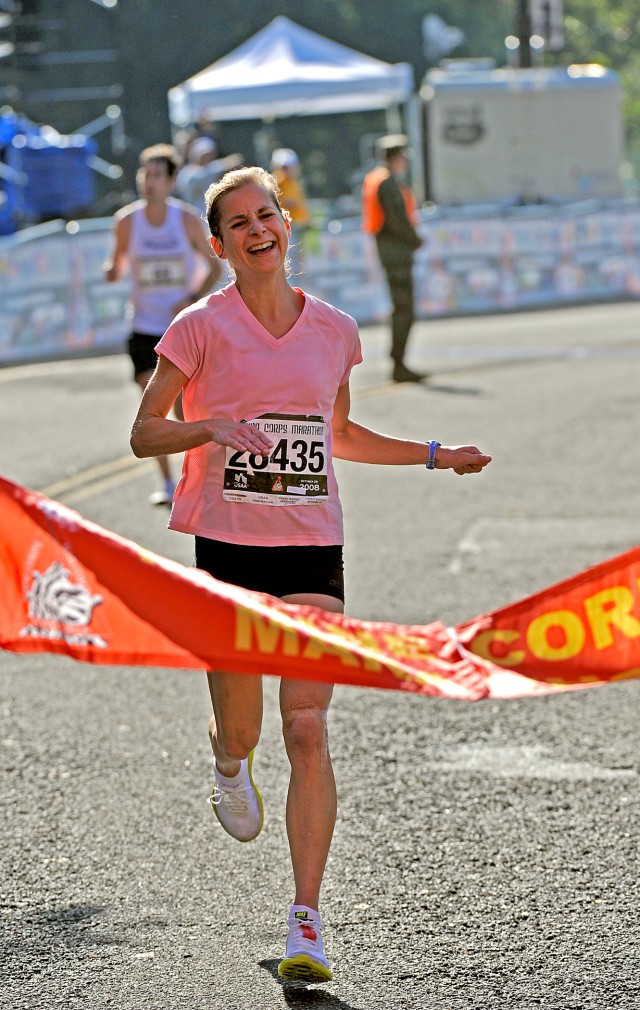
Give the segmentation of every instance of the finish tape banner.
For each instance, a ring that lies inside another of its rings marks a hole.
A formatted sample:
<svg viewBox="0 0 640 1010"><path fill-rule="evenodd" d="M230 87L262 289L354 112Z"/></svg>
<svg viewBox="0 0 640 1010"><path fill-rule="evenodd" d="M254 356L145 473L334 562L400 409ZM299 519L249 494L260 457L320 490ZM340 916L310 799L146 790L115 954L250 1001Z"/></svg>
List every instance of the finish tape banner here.
<svg viewBox="0 0 640 1010"><path fill-rule="evenodd" d="M170 561L88 521L69 508L38 493L0 477L0 648L22 653L57 652L88 663L209 669L281 676L355 686L385 688L468 701L486 698L512 698L562 691L640 676L640 547L521 602L451 629L440 622L419 626L363 621L309 607L288 605L272 597L222 583L201 572Z"/></svg>

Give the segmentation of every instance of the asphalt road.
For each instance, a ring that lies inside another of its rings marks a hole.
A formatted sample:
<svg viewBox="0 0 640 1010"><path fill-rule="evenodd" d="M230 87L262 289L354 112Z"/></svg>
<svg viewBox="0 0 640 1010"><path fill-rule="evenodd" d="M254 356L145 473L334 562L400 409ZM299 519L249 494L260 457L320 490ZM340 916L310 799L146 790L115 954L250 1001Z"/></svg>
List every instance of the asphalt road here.
<svg viewBox="0 0 640 1010"><path fill-rule="evenodd" d="M640 997L638 681L542 699L468 704L338 688L329 725L340 797L339 820L326 877L322 907L335 982L307 991L280 987L275 978L292 888L282 813L288 772L278 724L275 681L267 681L264 733L254 768L267 806L265 830L251 846L235 843L222 832L205 801L210 788L206 681L199 672L82 666L57 656L27 657L0 655L0 758L2 773L0 1005L18 1009L60 1007L179 1010L263 1010L311 1007L329 1010L507 1010L512 1007L555 1010L638 1010ZM421 624L437 618L454 623L506 604L640 542L638 401L640 366L640 305L624 304L418 324L412 338L411 365L430 369L431 381L420 387L389 384L385 328L363 329L365 361L354 373L353 417L378 429L453 444L472 441L493 454L495 462L479 477L338 463L345 512L348 611L359 617ZM155 483L154 463L131 460L127 436L138 401L124 356L0 370L0 473L67 502L87 517L176 560L191 563L190 539L165 530L166 513L146 505Z"/></svg>

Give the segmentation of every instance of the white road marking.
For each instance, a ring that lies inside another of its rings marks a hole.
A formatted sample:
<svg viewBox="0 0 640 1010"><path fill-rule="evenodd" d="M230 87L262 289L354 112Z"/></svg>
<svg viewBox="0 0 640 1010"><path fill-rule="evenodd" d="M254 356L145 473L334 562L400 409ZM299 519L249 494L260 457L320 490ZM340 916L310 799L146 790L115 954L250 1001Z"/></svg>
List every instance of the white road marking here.
<svg viewBox="0 0 640 1010"><path fill-rule="evenodd" d="M493 555L494 560L499 555L507 559L517 552L518 557L535 555L542 549L549 551L555 547L562 548L569 544L587 545L598 544L611 555L629 550L639 543L638 525L635 517L618 517L614 527L609 516L581 516L551 517L539 516L485 517L476 519L456 544L448 569L451 575L460 575L471 555Z"/></svg>
<svg viewBox="0 0 640 1010"><path fill-rule="evenodd" d="M611 768L587 762L570 762L559 760L546 748L540 745L495 747L479 745L461 745L452 749L440 760L428 762L428 767L437 771L467 772L495 777L514 778L527 778L552 781L604 780L637 777L637 771L632 767L617 767Z"/></svg>
<svg viewBox="0 0 640 1010"><path fill-rule="evenodd" d="M475 520L456 546L453 558L449 565L449 574L458 575L462 572L466 556L470 554L478 554L489 547L488 534L492 526L496 525L496 520L484 516ZM490 543L492 547L500 546L500 540L494 537L494 542Z"/></svg>

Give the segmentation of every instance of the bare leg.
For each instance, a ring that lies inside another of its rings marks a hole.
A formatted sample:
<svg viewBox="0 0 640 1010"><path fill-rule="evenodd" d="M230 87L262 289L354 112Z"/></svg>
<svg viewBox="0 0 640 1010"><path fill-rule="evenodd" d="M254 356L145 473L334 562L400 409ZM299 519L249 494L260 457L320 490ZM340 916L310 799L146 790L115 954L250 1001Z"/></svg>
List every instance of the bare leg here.
<svg viewBox="0 0 640 1010"><path fill-rule="evenodd" d="M209 736L217 767L223 775L231 778L239 772L241 760L245 759L258 742L260 735L263 708L262 687L262 677L253 675L209 671L207 675L213 710L209 725Z"/></svg>
<svg viewBox="0 0 640 1010"><path fill-rule="evenodd" d="M171 474L168 455L161 455L156 457L157 462L162 475L164 481L171 479Z"/></svg>
<svg viewBox="0 0 640 1010"><path fill-rule="evenodd" d="M328 745L327 714L333 690L332 685L282 679L280 691L280 700L284 739L291 770L286 812L286 821L295 885L294 903L318 910L321 884L335 824L337 805L336 788ZM285 602L315 605L334 612L342 612L342 602L332 597L310 593L284 597Z"/></svg>

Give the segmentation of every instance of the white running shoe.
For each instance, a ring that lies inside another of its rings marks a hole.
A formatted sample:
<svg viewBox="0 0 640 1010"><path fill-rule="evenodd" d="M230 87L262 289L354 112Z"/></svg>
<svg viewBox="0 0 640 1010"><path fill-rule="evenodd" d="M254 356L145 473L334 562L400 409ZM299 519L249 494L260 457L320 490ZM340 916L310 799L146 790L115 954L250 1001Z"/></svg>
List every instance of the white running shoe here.
<svg viewBox="0 0 640 1010"><path fill-rule="evenodd" d="M214 771L216 779L209 801L218 820L227 833L241 842L248 842L257 837L263 826L264 815L262 798L252 778L252 766L254 753L252 750L248 757L241 762L241 770L233 780L222 778L214 762Z"/></svg>
<svg viewBox="0 0 640 1010"><path fill-rule="evenodd" d="M154 506L171 506L176 487L176 485L173 480L168 479L164 481L163 487L149 496L149 503Z"/></svg>
<svg viewBox="0 0 640 1010"><path fill-rule="evenodd" d="M289 913L288 922L289 930L286 945L285 957L278 966L278 976L285 981L309 984L315 984L332 981L332 974L324 949L321 933L323 925L319 912L304 906L293 905Z"/></svg>

